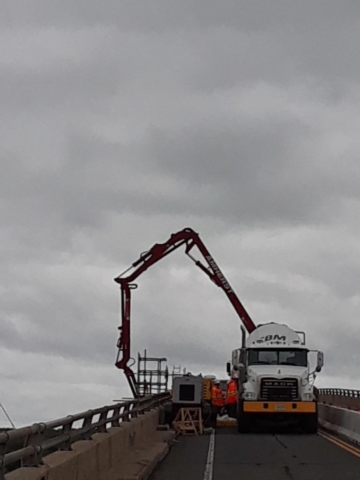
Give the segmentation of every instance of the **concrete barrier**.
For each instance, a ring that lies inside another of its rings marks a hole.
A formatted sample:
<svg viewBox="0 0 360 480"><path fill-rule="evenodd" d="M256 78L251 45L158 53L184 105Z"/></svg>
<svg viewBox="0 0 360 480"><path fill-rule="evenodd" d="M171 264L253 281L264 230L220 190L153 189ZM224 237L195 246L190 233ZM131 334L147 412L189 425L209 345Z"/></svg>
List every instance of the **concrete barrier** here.
<svg viewBox="0 0 360 480"><path fill-rule="evenodd" d="M329 431L333 432L347 440L360 446L360 413L356 411L321 403L318 405L319 417L319 422L320 426Z"/></svg>
<svg viewBox="0 0 360 480"><path fill-rule="evenodd" d="M123 422L120 427L111 428L107 433L94 434L92 440L85 440L74 443L71 451L58 451L44 457L44 466L36 467L21 468L5 475L6 480L139 480L143 480L166 454L169 448L169 442L172 437L172 432L157 431L159 416L159 408L138 416L129 422Z"/></svg>
<svg viewBox="0 0 360 480"><path fill-rule="evenodd" d="M319 401L322 403L335 406L340 406L345 408L349 408L356 411L360 410L360 398L356 397L352 397L343 395L329 394L321 394L319 397Z"/></svg>

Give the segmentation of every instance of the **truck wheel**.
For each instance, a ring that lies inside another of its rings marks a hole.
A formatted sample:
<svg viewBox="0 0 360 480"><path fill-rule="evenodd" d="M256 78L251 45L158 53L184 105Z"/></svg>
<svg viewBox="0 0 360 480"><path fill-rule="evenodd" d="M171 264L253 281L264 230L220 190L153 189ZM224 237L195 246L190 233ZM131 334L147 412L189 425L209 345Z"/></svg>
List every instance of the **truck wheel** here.
<svg viewBox="0 0 360 480"><path fill-rule="evenodd" d="M249 433L251 430L251 420L249 414L243 412L243 406L242 402L239 402L237 406L237 428L239 433Z"/></svg>
<svg viewBox="0 0 360 480"><path fill-rule="evenodd" d="M309 434L313 434L317 433L318 429L318 417L317 413L311 413L309 414L305 414L305 416L303 426L304 431Z"/></svg>

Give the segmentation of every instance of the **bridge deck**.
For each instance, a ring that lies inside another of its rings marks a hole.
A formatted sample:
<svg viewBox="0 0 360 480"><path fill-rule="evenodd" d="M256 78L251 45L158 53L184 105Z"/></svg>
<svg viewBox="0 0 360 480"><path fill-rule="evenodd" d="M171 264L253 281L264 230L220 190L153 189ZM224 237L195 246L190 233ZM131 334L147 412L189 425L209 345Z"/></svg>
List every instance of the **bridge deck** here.
<svg viewBox="0 0 360 480"><path fill-rule="evenodd" d="M360 480L360 452L357 456L339 445L333 443L320 434L316 435L293 434L289 433L275 434L255 433L241 436L234 428L221 428L216 431L213 466L212 472L205 473L209 450L210 436L194 437L180 437L178 443L152 476L151 480L224 480L235 478L258 480L270 479L283 480Z"/></svg>

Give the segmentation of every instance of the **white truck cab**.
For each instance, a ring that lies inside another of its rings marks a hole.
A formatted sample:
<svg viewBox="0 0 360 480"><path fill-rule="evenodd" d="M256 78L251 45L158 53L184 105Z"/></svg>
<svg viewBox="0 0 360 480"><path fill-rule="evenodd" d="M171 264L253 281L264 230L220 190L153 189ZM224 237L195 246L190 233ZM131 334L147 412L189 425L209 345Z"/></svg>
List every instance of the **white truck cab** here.
<svg viewBox="0 0 360 480"><path fill-rule="evenodd" d="M307 432L317 432L317 400L316 389L313 384L317 372L320 372L323 365L323 353L317 351L317 364L315 370L311 372L308 349L304 332L297 332L285 325L269 323L257 327L247 338L243 329L242 348L232 351L232 362L228 366L228 373L234 378L238 378L238 394L237 417L239 431L249 431L254 421L271 420L277 422L300 422Z"/></svg>

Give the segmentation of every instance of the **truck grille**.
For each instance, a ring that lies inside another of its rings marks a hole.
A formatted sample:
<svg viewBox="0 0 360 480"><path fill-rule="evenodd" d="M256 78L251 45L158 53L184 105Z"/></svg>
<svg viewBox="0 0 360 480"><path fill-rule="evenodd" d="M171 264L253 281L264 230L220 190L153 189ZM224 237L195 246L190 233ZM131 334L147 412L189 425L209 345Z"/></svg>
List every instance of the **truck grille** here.
<svg viewBox="0 0 360 480"><path fill-rule="evenodd" d="M298 380L290 378L278 379L267 378L261 380L261 390L260 394L262 400L275 401L292 401L298 399Z"/></svg>

